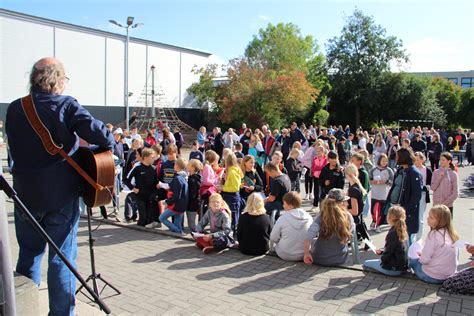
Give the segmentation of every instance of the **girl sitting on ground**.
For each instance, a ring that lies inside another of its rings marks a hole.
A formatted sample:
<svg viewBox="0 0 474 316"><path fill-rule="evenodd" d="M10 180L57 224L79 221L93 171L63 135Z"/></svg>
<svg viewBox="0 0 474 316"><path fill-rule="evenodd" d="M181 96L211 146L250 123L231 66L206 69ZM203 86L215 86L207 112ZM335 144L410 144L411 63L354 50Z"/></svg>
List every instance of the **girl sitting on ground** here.
<svg viewBox="0 0 474 316"><path fill-rule="evenodd" d="M260 193L252 193L248 198L244 212L239 219L237 233L237 239L239 243L239 249L243 254L257 256L265 254L269 249L269 244L271 229L271 225L270 218L266 214L263 197Z"/></svg>
<svg viewBox="0 0 474 316"><path fill-rule="evenodd" d="M196 227L196 231L205 236L201 236L191 233L191 234L196 241L196 246L202 250L206 254L215 250L220 250L234 245L233 244L230 215L231 213L227 204L218 193L210 194L209 201L209 209L201 219ZM207 225L210 225L210 232L205 234L205 229Z"/></svg>
<svg viewBox="0 0 474 316"><path fill-rule="evenodd" d="M363 267L367 269L372 269L374 270L390 276L398 276L407 270L408 266L407 257L407 246L408 234L406 224L405 222L406 216L404 208L400 206L393 206L388 210L387 219L390 229L385 240L385 245L383 249L379 249L376 253L382 257L379 259L367 260L363 263Z"/></svg>
<svg viewBox="0 0 474 316"><path fill-rule="evenodd" d="M459 238L453 227L450 210L446 205L435 205L430 209L427 220L430 229L424 247L421 252L419 258L409 259L409 264L418 278L423 281L434 284L440 284L457 271L458 257L458 252L454 244Z"/></svg>
<svg viewBox="0 0 474 316"><path fill-rule="evenodd" d="M312 263L327 266L333 266L343 264L346 260L348 253L348 249L347 245L351 238L354 230L354 222L352 217L347 211L347 201L349 197L345 195L343 189L334 188L328 192L327 197L322 201L320 214L316 216L306 235L304 242L304 261L307 265Z"/></svg>

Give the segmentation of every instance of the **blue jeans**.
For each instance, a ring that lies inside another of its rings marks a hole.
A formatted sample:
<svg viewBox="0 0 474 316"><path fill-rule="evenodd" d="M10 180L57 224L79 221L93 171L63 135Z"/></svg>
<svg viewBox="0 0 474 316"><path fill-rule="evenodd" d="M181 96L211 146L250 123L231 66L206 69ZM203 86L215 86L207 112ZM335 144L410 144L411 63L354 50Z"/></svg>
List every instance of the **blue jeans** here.
<svg viewBox="0 0 474 316"><path fill-rule="evenodd" d="M234 232L237 227L240 215L241 207L240 209L241 201L240 192L231 193L229 192L222 192L221 194L223 199L228 205L231 211L232 215L232 223L231 225Z"/></svg>
<svg viewBox="0 0 474 316"><path fill-rule="evenodd" d="M44 211L30 210L39 223L75 268L76 267L75 260L77 256L77 233L79 218L79 197L76 197L61 209L53 211ZM16 268L17 272L31 279L39 286L41 281L41 264L42 258L45 252L46 243L34 229L28 220L21 215L21 211L15 207L15 222L16 234L19 246L19 256ZM47 271L50 315L74 315L76 279L66 266L50 247L48 255L48 273Z"/></svg>
<svg viewBox="0 0 474 316"><path fill-rule="evenodd" d="M395 170L396 168L396 160L389 160L389 166L390 168Z"/></svg>
<svg viewBox="0 0 474 316"><path fill-rule="evenodd" d="M369 216L368 215L370 211L370 200L368 194L364 197L363 204L363 217Z"/></svg>
<svg viewBox="0 0 474 316"><path fill-rule="evenodd" d="M413 269L416 276L421 280L428 283L435 284L442 284L445 280L441 280L435 279L427 275L422 269L422 264L420 263L418 258L412 259L414 258L409 258L409 267Z"/></svg>
<svg viewBox="0 0 474 316"><path fill-rule="evenodd" d="M271 214L272 211L277 210L279 213L282 209L283 211L283 205L281 201L276 200L272 202L269 202L265 203L265 207L267 214Z"/></svg>
<svg viewBox="0 0 474 316"><path fill-rule="evenodd" d="M166 209L160 216L159 218L160 222L166 226L173 232L178 233L182 233L182 224L184 216L184 214L182 213L176 213L168 209ZM174 217L174 223L169 221L168 218L170 217Z"/></svg>
<svg viewBox="0 0 474 316"><path fill-rule="evenodd" d="M364 269L365 268L374 270L386 275L391 276L398 276L402 274L402 271L397 271L385 269L381 266L381 260L379 259L374 259L370 260L366 260L363 264Z"/></svg>

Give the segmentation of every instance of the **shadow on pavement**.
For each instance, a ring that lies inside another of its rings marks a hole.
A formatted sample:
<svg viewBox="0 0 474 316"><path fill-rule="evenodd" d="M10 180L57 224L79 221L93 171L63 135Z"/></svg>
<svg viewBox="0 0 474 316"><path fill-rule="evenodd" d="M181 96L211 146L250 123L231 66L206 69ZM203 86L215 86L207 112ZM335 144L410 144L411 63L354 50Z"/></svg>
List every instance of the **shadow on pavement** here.
<svg viewBox="0 0 474 316"><path fill-rule="evenodd" d="M272 291L286 288L301 284L312 280L318 274L327 272L327 269L323 268L319 268L315 266L311 269L307 269L307 267L299 262L292 263L286 262L291 266L287 266L269 275L267 275L257 279L242 283L233 288L228 290L228 294L237 295L251 293L255 292ZM233 270L232 266L229 270ZM222 271L219 273L226 273ZM251 276L249 273L248 277Z"/></svg>
<svg viewBox="0 0 474 316"><path fill-rule="evenodd" d="M417 287L416 284L407 287L408 279L396 277L378 276L374 281L372 273L365 273L365 276L357 277L335 278L331 279L329 283L329 287L316 293L312 298L317 301L325 301L338 300L359 295L361 296L361 301L353 305L349 310L350 313L357 314L378 313L389 307L394 306L396 302L408 303L417 301L438 291L438 286L426 284ZM364 299L364 293L372 290L385 291L377 297L368 297ZM407 312L414 312L419 312L410 307Z"/></svg>
<svg viewBox="0 0 474 316"><path fill-rule="evenodd" d="M141 263L162 262L166 262L171 263L180 260L195 259L201 257L202 253L198 251L194 246L189 246L187 247L171 248L151 256L136 259L131 262L134 263Z"/></svg>
<svg viewBox="0 0 474 316"><path fill-rule="evenodd" d="M197 275L196 278L198 280L213 280L221 278L233 278L237 279L251 277L261 273L266 273L278 270L287 265L287 263L278 259L278 261L273 262L269 262L268 256L264 256L254 257L248 256L249 260L228 268L201 274Z"/></svg>

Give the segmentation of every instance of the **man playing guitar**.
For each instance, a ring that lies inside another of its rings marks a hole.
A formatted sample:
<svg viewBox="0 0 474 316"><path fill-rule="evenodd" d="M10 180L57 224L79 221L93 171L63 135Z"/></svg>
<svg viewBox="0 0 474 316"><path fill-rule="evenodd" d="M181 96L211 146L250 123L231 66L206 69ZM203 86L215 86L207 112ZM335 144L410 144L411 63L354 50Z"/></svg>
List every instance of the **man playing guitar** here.
<svg viewBox="0 0 474 316"><path fill-rule="evenodd" d="M18 195L50 237L58 246L73 265L77 254L77 245L76 241L79 215L79 195L83 180L73 167L61 156L48 153L26 116L23 104L28 97L42 123L50 133L54 142L73 158L79 146L79 137L104 149L113 149L114 137L106 128L103 123L97 120L71 96L62 95L68 80L63 66L58 60L49 57L41 59L34 64L30 77L30 96L13 101L8 107L6 123L6 131L14 164L12 171L14 188ZM65 265L53 251L49 249L48 260L48 283L50 315L74 315L75 297L75 278ZM16 271L32 280L39 285L41 278L41 260L46 248L46 242L38 236L29 222L15 208L15 224L18 243L20 248Z"/></svg>

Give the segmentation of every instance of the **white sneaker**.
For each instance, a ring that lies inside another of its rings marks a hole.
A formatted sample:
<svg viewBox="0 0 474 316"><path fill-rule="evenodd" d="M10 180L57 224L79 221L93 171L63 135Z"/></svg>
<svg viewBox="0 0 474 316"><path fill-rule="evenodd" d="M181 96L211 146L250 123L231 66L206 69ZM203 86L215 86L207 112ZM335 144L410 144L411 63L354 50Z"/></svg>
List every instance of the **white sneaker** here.
<svg viewBox="0 0 474 316"><path fill-rule="evenodd" d="M161 227L161 223L156 222L152 222L152 223L145 225L145 228L150 228Z"/></svg>
<svg viewBox="0 0 474 316"><path fill-rule="evenodd" d="M309 199L309 194L306 194L305 199L305 200L309 200L310 198Z"/></svg>
<svg viewBox="0 0 474 316"><path fill-rule="evenodd" d="M311 194L309 194L309 200L313 200L313 195Z"/></svg>

